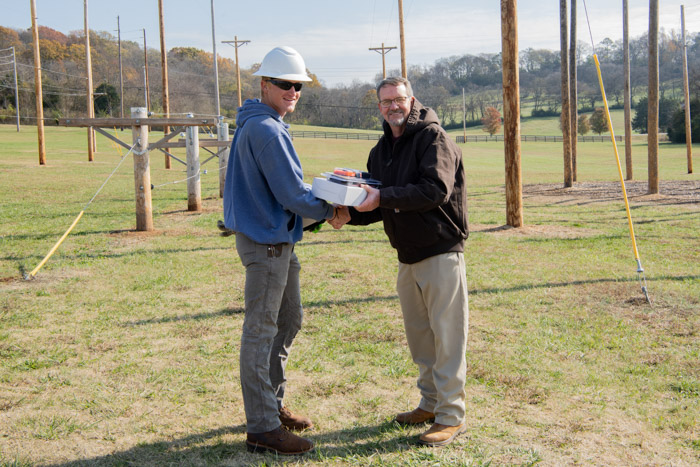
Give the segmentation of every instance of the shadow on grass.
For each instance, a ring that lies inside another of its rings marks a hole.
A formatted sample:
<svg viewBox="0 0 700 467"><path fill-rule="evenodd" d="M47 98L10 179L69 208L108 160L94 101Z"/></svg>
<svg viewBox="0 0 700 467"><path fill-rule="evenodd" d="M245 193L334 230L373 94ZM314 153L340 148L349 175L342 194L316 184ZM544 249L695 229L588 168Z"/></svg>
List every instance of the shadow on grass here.
<svg viewBox="0 0 700 467"><path fill-rule="evenodd" d="M593 284L608 283L639 282L636 277L631 276L627 278L606 278L583 280L577 280L565 282L549 282L537 284L524 284L512 287L475 289L469 290L469 295L496 294L525 291L523 290L555 288ZM227 308L215 312L158 318L120 323L124 327L135 326L192 320L204 320L217 317L244 313L244 308ZM398 295L386 295L386 296L350 298L341 300L306 301L303 305L305 310L320 309L351 304L398 301ZM700 275L690 275L674 276L665 275L647 277L647 282L664 281L700 280Z"/></svg>
<svg viewBox="0 0 700 467"><path fill-rule="evenodd" d="M244 308L239 307L237 308L227 308L217 311L185 315L162 317L135 321L131 321L120 323L120 326L124 327L141 326L145 325L169 323L173 322L206 320L223 316L229 316L238 314L242 314L245 312ZM392 295L388 296L359 298L352 298L344 300L329 300L305 302L303 306L305 310L325 308L333 306L338 306L348 304L364 303L386 301L398 301L398 295Z"/></svg>
<svg viewBox="0 0 700 467"><path fill-rule="evenodd" d="M129 449L105 455L60 463L42 464L46 466L63 467L150 465L281 465L291 462L298 464L308 463L315 464L324 459L351 459L355 461L366 457L368 462L370 457L378 453L387 453L398 452L418 448L413 435L407 435L405 429L390 420L379 425L355 427L326 433L304 433L303 436L312 440L316 447L315 451L301 456L278 456L271 453L259 454L248 454L244 441L225 441L217 438L229 435L246 435L245 425L223 427L205 432L167 441L160 441L149 443L141 443Z"/></svg>
<svg viewBox="0 0 700 467"><path fill-rule="evenodd" d="M514 292L533 289L538 289L564 287L580 285L603 283L630 282L638 282L637 276L631 276L628 278L605 278L585 280L577 280L565 282L551 282L539 284L527 284L511 287L499 288L477 289L468 291L471 295L510 292ZM651 276L646 278L647 282L662 281L676 281L695 280L700 279L700 275L694 275L672 276L664 275L662 276Z"/></svg>
<svg viewBox="0 0 700 467"><path fill-rule="evenodd" d="M190 320L195 321L204 320L221 316L228 316L245 313L243 308L226 308L216 312L204 313L199 313L192 315L171 316L159 318L156 318L120 323L120 326L125 327L137 326L153 324L160 324L174 322L186 321Z"/></svg>

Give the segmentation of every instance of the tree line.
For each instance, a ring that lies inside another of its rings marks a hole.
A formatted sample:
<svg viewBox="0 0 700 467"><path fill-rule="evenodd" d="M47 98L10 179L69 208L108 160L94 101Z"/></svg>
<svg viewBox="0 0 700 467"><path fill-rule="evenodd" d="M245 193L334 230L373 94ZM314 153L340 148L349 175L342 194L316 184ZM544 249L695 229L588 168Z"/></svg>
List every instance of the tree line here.
<svg viewBox="0 0 700 467"><path fill-rule="evenodd" d="M500 53L484 53L476 55L467 54L438 59L433 65L409 66L408 75L418 99L434 109L446 127L461 127L464 119L468 125L480 125L489 108L502 109L502 77ZM130 107L145 107L144 65L149 67L148 91L154 115L162 112L162 76L160 50L148 49L145 54L142 45L134 41L121 41L121 77L119 71L119 47L117 38L108 32L90 30L93 81L95 88L95 116L119 117L123 108L128 117ZM66 34L44 26L39 26L44 116L50 119L85 116L86 100L85 41L83 31ZM376 106L375 83L354 82L348 85L331 88L324 86L310 70L313 81L306 87L296 111L285 118L290 122L335 127L378 129L381 123ZM170 115L189 113L212 116L216 109L212 53L191 47L176 47L167 51ZM23 120L31 123L35 115L32 33L30 29L22 30L0 26L0 121L11 123L15 117L14 77L7 50L14 46L16 53L20 113ZM529 48L520 52L520 91L523 116L558 116L561 108L559 51ZM660 88L662 115L667 107L668 117L659 117L662 128L671 122L683 99L681 34L662 31L659 38ZM624 81L621 42L606 38L595 46L611 108L622 107ZM601 100L591 46L579 41L577 49L579 111L593 113ZM643 35L630 40L631 84L636 119L646 124L646 115L638 115L646 96L647 72L647 36ZM237 86L234 61L218 57L220 112L227 117L234 117L237 109ZM694 100L700 100L700 33L686 34L690 88ZM259 97L258 80L253 75L260 65L256 64L248 69L241 69L241 91L243 99ZM400 70L389 70L388 74L400 75ZM645 131L640 122L634 129ZM374 81L382 79L379 72Z"/></svg>

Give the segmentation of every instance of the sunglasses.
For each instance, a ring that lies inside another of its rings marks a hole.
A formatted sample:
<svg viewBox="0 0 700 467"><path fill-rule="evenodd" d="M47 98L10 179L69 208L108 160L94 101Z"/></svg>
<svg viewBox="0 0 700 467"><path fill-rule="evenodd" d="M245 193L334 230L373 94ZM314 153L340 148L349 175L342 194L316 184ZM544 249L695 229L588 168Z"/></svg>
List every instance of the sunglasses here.
<svg viewBox="0 0 700 467"><path fill-rule="evenodd" d="M291 90L292 86L297 93L302 89L302 83L293 83L288 81L273 79L266 80L271 83L277 87L285 91Z"/></svg>

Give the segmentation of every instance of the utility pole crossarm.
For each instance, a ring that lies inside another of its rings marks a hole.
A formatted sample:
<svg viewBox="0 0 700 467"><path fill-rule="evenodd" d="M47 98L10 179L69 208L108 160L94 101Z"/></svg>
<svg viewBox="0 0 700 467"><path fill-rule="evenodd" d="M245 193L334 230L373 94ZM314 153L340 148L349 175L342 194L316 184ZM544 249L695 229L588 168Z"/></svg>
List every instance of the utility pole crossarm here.
<svg viewBox="0 0 700 467"><path fill-rule="evenodd" d="M398 48L394 46L390 47L386 46L381 46L383 47L378 47L370 48L367 50L372 50L382 54L383 55L384 55L389 52L388 51Z"/></svg>
<svg viewBox="0 0 700 467"><path fill-rule="evenodd" d="M211 126L216 124L217 120L213 118L64 118L59 120L59 125L69 127L107 127L109 128L117 126L139 126L143 125L152 127L153 126Z"/></svg>
<svg viewBox="0 0 700 467"><path fill-rule="evenodd" d="M234 44L234 45L237 49L238 47L250 42L250 40L236 40L232 41L222 41L222 43L227 44Z"/></svg>
<svg viewBox="0 0 700 467"><path fill-rule="evenodd" d="M370 51L375 51L381 54L382 56L383 77L384 79L386 78L386 74L385 55L391 50L396 49L396 47L395 46L387 47L384 46L383 42L381 47L379 47L369 48Z"/></svg>

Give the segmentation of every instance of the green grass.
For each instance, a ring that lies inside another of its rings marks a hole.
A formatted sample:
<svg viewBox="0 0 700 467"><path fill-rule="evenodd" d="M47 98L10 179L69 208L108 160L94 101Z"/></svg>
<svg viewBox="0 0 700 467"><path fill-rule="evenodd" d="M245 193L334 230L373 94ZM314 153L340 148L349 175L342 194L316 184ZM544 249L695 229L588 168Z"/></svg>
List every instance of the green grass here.
<svg viewBox="0 0 700 467"><path fill-rule="evenodd" d="M202 178L203 211L188 213L186 187L184 168L176 162L166 171L160 153L151 157L155 233L135 232L133 161L126 160L88 209L76 228L32 281L22 280L44 257L119 162L120 152L100 135L94 162L87 162L85 130L47 127L47 166L38 166L35 127L0 126L0 434L0 465L325 465L697 465L700 461L700 346L699 176L686 174L685 145L660 145L661 195L643 195L648 148L634 143L635 180L627 186L643 193L629 196L636 237L653 306L643 302L611 146L603 143L579 144L578 183L564 191L561 143L522 143L525 228L506 230L502 143L462 144L468 183L471 232L465 255L470 292L466 434L442 450L417 447L415 437L426 427L404 428L391 422L394 413L415 407L417 370L409 356L395 287L396 257L380 225L334 230L327 226L299 242L305 322L289 361L288 405L314 419L316 452L297 460L247 453L238 367L244 276L232 237L219 237L215 222L221 217L217 170L212 160ZM307 181L334 166L363 167L372 142L296 139ZM590 184L604 185L618 197L591 197ZM669 194L673 183L688 188L685 198Z"/></svg>

